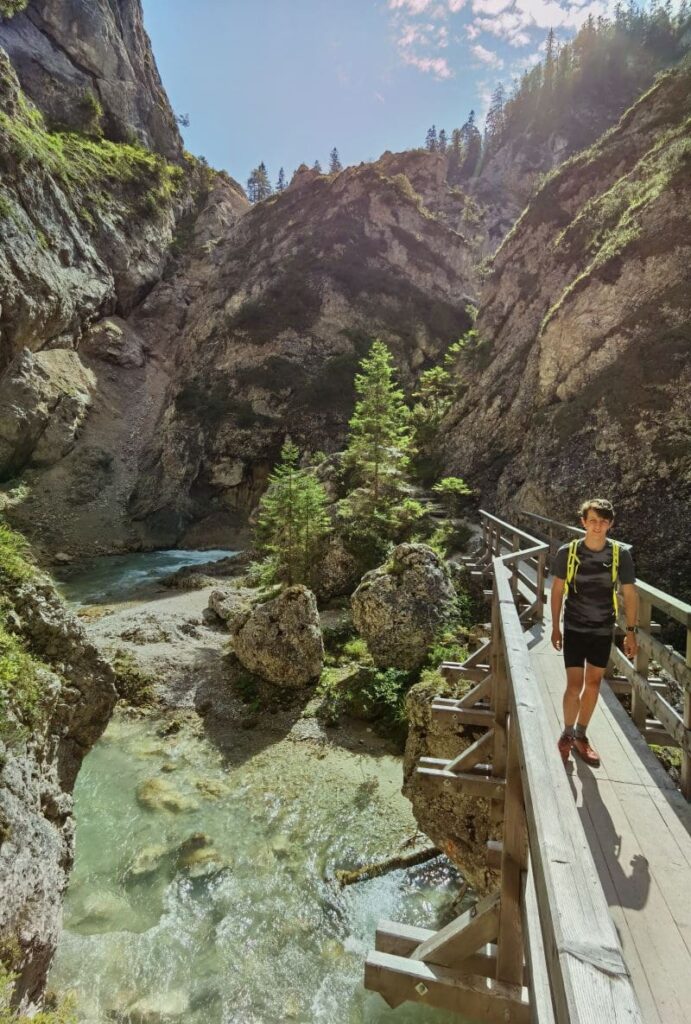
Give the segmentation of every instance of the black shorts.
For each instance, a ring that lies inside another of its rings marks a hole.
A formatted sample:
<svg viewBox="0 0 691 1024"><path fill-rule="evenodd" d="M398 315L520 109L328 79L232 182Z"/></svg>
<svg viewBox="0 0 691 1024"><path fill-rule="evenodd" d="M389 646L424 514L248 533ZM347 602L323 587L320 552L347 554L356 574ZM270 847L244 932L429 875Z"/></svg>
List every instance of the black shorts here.
<svg viewBox="0 0 691 1024"><path fill-rule="evenodd" d="M606 668L609 659L612 642L612 634L601 635L565 629L563 637L563 653L566 668L578 667L582 668L585 662L595 667Z"/></svg>

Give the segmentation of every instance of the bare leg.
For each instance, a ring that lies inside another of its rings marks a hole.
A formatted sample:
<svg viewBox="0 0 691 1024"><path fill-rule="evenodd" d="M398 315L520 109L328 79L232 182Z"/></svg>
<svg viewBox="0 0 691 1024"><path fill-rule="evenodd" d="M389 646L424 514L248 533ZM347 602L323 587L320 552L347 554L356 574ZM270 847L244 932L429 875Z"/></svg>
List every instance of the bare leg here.
<svg viewBox="0 0 691 1024"><path fill-rule="evenodd" d="M567 679L567 685L563 700L564 723L566 727L570 727L574 726L579 716L581 705L581 692L584 686L584 670L580 667L571 667L566 669Z"/></svg>
<svg viewBox="0 0 691 1024"><path fill-rule="evenodd" d="M591 665L586 662L585 679L585 685L580 700L580 709L578 713L577 720L578 724L586 730L596 706L599 695L601 682L604 675L605 669Z"/></svg>

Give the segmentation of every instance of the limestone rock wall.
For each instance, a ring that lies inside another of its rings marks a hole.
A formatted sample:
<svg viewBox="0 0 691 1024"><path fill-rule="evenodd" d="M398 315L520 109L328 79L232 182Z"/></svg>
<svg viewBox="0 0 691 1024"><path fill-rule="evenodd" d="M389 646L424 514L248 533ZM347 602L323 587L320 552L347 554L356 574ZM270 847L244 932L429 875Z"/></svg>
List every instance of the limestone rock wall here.
<svg viewBox="0 0 691 1024"><path fill-rule="evenodd" d="M9 54L24 90L46 115L51 125L81 130L98 119L106 137L114 141L136 141L172 160L182 158L182 143L175 118L159 77L149 39L143 27L142 0L30 0L25 11L7 20L0 19L0 44ZM99 118L97 104L103 112Z"/></svg>
<svg viewBox="0 0 691 1024"><path fill-rule="evenodd" d="M67 612L47 580L40 579L14 584L3 576L3 597L14 632L22 638L31 654L47 664L42 679L44 713L41 726L30 733L20 727L0 738L0 944L19 975L15 995L29 1003L40 998L61 926L62 901L74 855L74 829L71 793L82 759L106 726L116 698L113 673L85 637L81 625Z"/></svg>
<svg viewBox="0 0 691 1024"><path fill-rule="evenodd" d="M691 207L691 180L688 173L691 72L683 69L665 74L597 144L567 162L542 186L497 253L482 298L477 323L479 343L461 357L457 370L469 386L443 425L447 468L482 488L483 502L514 518L522 508L570 522L582 497L595 493L609 494L618 510L619 535L641 546L637 553L639 574L679 592L684 587L686 528L690 483L688 410L691 406L691 381L688 357L691 292L688 273L691 251L687 226Z"/></svg>

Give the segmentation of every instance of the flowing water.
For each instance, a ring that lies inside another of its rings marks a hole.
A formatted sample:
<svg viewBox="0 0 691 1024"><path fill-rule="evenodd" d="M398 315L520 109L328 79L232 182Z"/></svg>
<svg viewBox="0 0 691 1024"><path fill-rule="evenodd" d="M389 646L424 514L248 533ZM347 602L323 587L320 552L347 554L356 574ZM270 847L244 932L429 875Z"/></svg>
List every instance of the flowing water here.
<svg viewBox="0 0 691 1024"><path fill-rule="evenodd" d="M75 569L62 570L58 575L59 588L70 604L87 604L123 601L145 586L153 584L181 568L220 560L237 552L229 550L213 550L199 551L174 549L119 555L99 556L88 560Z"/></svg>
<svg viewBox="0 0 691 1024"><path fill-rule="evenodd" d="M231 725L221 752L203 730L187 726L167 736L169 718L118 712L104 735L85 760L75 789L76 861L65 903L65 924L48 984L59 993L74 992L79 1020L93 1024L118 1021L128 1024L284 1024L417 1024L459 1024L459 1017L407 1003L392 1012L378 995L363 990L363 957L373 948L375 927L382 917L432 927L447 916L460 879L444 859L341 889L333 873L395 853L416 828L408 804L400 794L401 760L257 733L233 750Z"/></svg>

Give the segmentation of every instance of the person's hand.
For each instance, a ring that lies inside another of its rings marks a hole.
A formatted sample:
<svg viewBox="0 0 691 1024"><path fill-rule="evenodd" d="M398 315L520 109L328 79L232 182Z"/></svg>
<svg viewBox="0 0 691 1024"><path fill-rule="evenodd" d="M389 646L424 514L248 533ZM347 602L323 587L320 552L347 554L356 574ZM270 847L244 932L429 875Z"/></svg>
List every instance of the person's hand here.
<svg viewBox="0 0 691 1024"><path fill-rule="evenodd" d="M631 632L627 632L624 637L623 645L625 654L630 661L636 656L638 649L636 634Z"/></svg>
<svg viewBox="0 0 691 1024"><path fill-rule="evenodd" d="M552 646L558 651L562 651L562 633L558 626L555 626L552 631L551 640Z"/></svg>

